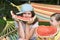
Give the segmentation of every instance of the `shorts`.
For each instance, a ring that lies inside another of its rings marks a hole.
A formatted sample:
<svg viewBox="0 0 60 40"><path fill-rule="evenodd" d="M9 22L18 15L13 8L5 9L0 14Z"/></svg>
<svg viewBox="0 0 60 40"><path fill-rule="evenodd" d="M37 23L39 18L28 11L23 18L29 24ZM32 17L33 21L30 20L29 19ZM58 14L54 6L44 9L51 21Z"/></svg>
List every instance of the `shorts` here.
<svg viewBox="0 0 60 40"><path fill-rule="evenodd" d="M34 37L29 40L37 40L37 37Z"/></svg>

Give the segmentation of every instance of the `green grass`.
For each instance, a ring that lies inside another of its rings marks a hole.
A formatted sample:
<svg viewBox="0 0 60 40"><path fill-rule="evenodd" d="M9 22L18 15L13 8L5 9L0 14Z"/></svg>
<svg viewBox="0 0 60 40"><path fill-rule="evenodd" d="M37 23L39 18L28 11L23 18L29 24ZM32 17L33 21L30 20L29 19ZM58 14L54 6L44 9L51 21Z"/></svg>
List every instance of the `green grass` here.
<svg viewBox="0 0 60 40"><path fill-rule="evenodd" d="M0 34L6 25L6 21L1 18L0 19Z"/></svg>

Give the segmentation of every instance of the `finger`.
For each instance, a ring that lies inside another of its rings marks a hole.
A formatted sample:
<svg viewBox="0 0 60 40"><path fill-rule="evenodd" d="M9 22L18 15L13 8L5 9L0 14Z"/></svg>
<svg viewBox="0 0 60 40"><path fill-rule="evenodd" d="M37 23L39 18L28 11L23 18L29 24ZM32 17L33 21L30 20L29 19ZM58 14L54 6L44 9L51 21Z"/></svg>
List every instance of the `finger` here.
<svg viewBox="0 0 60 40"><path fill-rule="evenodd" d="M10 11L11 15L13 16L14 15L13 11Z"/></svg>
<svg viewBox="0 0 60 40"><path fill-rule="evenodd" d="M36 17L36 14L33 18L34 21Z"/></svg>
<svg viewBox="0 0 60 40"><path fill-rule="evenodd" d="M16 18L15 14L14 16L11 17L15 19L16 19Z"/></svg>

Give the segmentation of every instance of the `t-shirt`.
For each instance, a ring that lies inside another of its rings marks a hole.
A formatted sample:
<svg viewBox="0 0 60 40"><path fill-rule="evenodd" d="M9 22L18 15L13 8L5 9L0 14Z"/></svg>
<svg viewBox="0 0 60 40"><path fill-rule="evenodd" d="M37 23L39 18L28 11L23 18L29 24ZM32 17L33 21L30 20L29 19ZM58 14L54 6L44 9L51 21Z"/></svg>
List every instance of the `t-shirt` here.
<svg viewBox="0 0 60 40"><path fill-rule="evenodd" d="M38 23L39 22L34 23L36 24L30 25L30 28L35 28L39 26ZM24 29L25 31L26 25L26 24L22 22L21 22ZM37 37L36 33L35 32L31 38ZM15 27L18 28L18 24L15 20L14 23L15 21Z"/></svg>
<svg viewBox="0 0 60 40"><path fill-rule="evenodd" d="M55 36L54 40L58 40L58 39L60 36L60 30L56 36Z"/></svg>

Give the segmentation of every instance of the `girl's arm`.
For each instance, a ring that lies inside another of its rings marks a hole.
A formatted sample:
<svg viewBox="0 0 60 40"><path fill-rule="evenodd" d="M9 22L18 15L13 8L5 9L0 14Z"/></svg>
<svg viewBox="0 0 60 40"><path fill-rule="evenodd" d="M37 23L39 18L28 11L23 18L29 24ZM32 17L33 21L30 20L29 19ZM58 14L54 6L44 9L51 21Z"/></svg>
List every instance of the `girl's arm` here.
<svg viewBox="0 0 60 40"><path fill-rule="evenodd" d="M18 29L18 33L20 37L21 38L25 38L25 35L23 27L21 23L22 22L18 22L18 27L19 25Z"/></svg>
<svg viewBox="0 0 60 40"><path fill-rule="evenodd" d="M29 40L30 30L30 25L27 25L26 23L26 32L25 30L26 36L25 34L26 38L27 39Z"/></svg>
<svg viewBox="0 0 60 40"><path fill-rule="evenodd" d="M31 30L30 28L30 31L28 39L29 39L34 35L35 29L36 28L32 28Z"/></svg>
<svg viewBox="0 0 60 40"><path fill-rule="evenodd" d="M30 29L30 25L26 25L26 39L30 40L29 39L31 38L35 31L35 28Z"/></svg>
<svg viewBox="0 0 60 40"><path fill-rule="evenodd" d="M12 17L16 22L15 26L18 27L17 29L19 36L19 37L24 38L25 37L23 28L21 23L13 12L12 10L11 13Z"/></svg>

